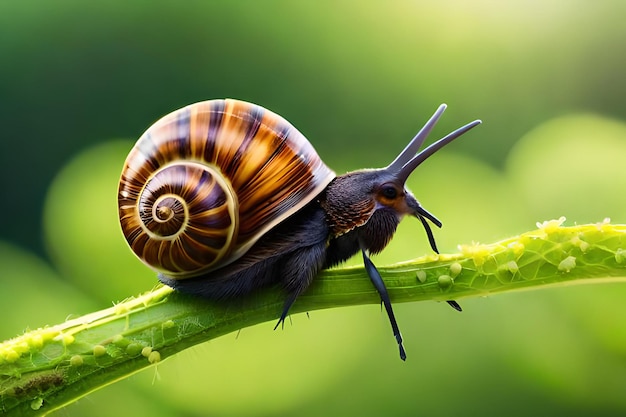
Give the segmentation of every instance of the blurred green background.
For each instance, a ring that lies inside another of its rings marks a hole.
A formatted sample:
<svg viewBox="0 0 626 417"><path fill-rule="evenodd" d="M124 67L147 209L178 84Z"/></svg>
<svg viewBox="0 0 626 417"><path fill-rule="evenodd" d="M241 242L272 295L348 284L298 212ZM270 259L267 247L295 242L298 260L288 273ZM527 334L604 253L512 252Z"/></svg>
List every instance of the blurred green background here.
<svg viewBox="0 0 626 417"><path fill-rule="evenodd" d="M445 223L435 234L442 252L454 252L458 243L494 241L535 227L535 222L566 216L567 224L597 222L606 217L625 224L626 88L626 1L440 1L336 2L81 1L5 0L0 3L0 187L2 211L0 218L0 311L0 339L103 307L154 286L156 277L132 257L120 233L116 214L116 187L122 164L135 139L157 118L183 105L211 98L233 97L258 103L284 116L308 137L327 164L340 173L356 168L386 166L442 101L450 106L434 133L439 136L477 117L485 123L420 167L408 184L422 203ZM385 314L376 305L295 315L284 331L272 331L273 322L249 328L184 352L151 369L92 394L57 414L68 416L150 415L154 416L481 415L617 416L626 414L626 286L610 285L561 288L462 301L463 314L435 302L395 305L409 356L406 364L399 360ZM375 260L380 265L411 258L430 252L420 224L405 220L390 247Z"/></svg>

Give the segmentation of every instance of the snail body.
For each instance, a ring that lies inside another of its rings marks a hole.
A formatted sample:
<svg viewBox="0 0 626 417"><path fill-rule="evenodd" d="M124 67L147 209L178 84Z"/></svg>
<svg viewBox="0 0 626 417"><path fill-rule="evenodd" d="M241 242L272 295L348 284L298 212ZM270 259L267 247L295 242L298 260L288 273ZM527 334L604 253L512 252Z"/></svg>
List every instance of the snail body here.
<svg viewBox="0 0 626 417"><path fill-rule="evenodd" d="M142 135L128 156L122 173L118 193L118 204L121 227L129 246L139 258L158 273L159 280L179 291L213 299L224 299L242 296L260 287L280 283L288 295L278 325L284 321L292 304L321 270L340 263L361 251L366 269L385 305L403 360L406 356L401 337L382 278L369 258L369 253L379 253L391 239L401 219L406 215L417 217L425 227L432 249L437 250L432 232L426 219L440 227L441 223L421 206L404 185L409 174L422 162L436 151L480 122L476 121L457 130L419 153L418 149L445 109L443 104L417 135L387 168L357 171L338 176L324 164L308 140L285 119L259 106L241 101L228 99L200 102L187 106L161 118Z"/></svg>

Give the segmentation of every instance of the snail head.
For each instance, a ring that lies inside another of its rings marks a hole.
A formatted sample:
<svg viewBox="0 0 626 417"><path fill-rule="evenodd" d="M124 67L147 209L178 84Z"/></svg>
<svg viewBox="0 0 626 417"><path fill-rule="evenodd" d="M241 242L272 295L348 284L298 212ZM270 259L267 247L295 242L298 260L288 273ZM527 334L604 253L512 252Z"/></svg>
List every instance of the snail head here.
<svg viewBox="0 0 626 417"><path fill-rule="evenodd" d="M418 218L426 230L431 248L438 253L433 234L428 221L440 228L443 224L432 214L422 207L419 203L406 188L405 182L418 166L436 152L471 129L480 124L481 120L476 120L457 129L420 151L419 149L446 109L446 105L442 104L403 150L382 172L394 179L380 187L377 200L386 199L386 201L395 200L393 207L401 215L411 215ZM404 198L398 199L400 192ZM398 190L398 186L403 188Z"/></svg>

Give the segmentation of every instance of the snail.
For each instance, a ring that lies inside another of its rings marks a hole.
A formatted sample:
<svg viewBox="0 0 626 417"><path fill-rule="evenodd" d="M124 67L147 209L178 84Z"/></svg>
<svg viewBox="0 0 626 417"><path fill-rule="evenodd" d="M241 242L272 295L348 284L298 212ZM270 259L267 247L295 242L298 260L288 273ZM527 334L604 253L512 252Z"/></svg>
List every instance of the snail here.
<svg viewBox="0 0 626 417"><path fill-rule="evenodd" d="M179 291L215 300L238 297L268 285L281 284L287 296L277 326L284 322L292 305L322 270L337 265L361 251L366 271L384 303L403 361L406 354L387 290L369 255L379 253L389 243L401 219L406 215L416 217L422 223L431 247L438 252L429 221L440 228L443 223L421 206L404 185L408 177L427 157L480 123L479 119L458 129L418 153L420 147L446 108L442 104L400 154L385 168L360 170L338 176L324 164L309 141L284 118L260 106L237 100L228 99L198 102L170 113L153 124L139 139L128 155L121 176L118 193L118 204L121 228L130 248L143 262L156 271L161 282ZM448 303L460 310L455 301Z"/></svg>

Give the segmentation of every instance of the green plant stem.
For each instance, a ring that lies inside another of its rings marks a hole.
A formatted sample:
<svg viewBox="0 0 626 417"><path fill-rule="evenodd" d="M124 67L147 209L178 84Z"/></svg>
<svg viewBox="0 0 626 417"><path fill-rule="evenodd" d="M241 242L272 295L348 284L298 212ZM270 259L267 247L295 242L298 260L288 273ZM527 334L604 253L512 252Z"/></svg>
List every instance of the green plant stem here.
<svg viewBox="0 0 626 417"><path fill-rule="evenodd" d="M194 345L242 328L277 318L282 308L284 295L277 288L261 291L247 298L226 304L214 303L176 293L166 287L158 287L146 294L126 300L111 308L93 313L61 324L32 331L0 344L0 410L13 415L45 415L93 391L139 371ZM394 303L429 300L442 301L552 285L626 280L626 225L601 224L561 227L562 220L546 222L538 229L494 244L461 246L458 254L428 256L408 262L379 269ZM343 306L380 303L379 297L362 268L346 268L326 271L319 276L307 292L300 297L292 309L292 313Z"/></svg>

